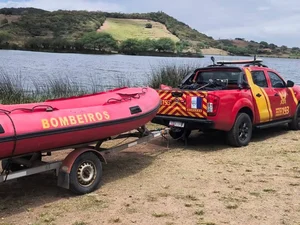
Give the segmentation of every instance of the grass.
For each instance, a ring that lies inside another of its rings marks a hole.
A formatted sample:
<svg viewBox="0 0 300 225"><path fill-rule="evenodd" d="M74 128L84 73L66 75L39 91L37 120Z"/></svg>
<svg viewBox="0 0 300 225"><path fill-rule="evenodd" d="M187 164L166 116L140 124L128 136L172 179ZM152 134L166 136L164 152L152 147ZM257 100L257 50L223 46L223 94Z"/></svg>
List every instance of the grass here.
<svg viewBox="0 0 300 225"><path fill-rule="evenodd" d="M81 221L76 221L76 222L71 225L88 225L88 223Z"/></svg>
<svg viewBox="0 0 300 225"><path fill-rule="evenodd" d="M22 75L16 74L10 74L0 69L0 104L15 104L35 102L42 102L48 99L60 98L67 97L76 96L84 94L93 93L104 91L109 88L103 84L96 83L98 81L91 78L89 83L83 86L79 83L74 82L72 79L66 77L62 78L54 78L48 77L43 79L46 80L45 84L42 84L35 80L31 80L32 87L28 87L23 84L25 80ZM130 81L122 78L117 77L116 80L114 88L127 86L128 87L133 86Z"/></svg>
<svg viewBox="0 0 300 225"><path fill-rule="evenodd" d="M170 216L170 214L166 213L153 213L152 216L157 218L166 217Z"/></svg>
<svg viewBox="0 0 300 225"><path fill-rule="evenodd" d="M115 85L112 87L108 87L104 84L98 83L100 81L92 78L84 85L75 82L70 78L65 77L61 78L54 78L48 77L44 78L45 82L42 84L35 80L31 80L32 87L28 87L24 85L24 77L19 74L10 74L0 69L0 104L15 104L35 102L42 102L48 99L76 96L89 93L94 93L107 90L108 89L127 86L128 87L137 86L131 82L131 81L121 77L115 77ZM160 84L168 85L173 87L177 87L185 77L193 72L197 66L192 64L177 64L163 63L157 67L153 67L148 75L148 81L145 85L154 88L160 88Z"/></svg>
<svg viewBox="0 0 300 225"><path fill-rule="evenodd" d="M123 41L127 39L132 38L140 39L140 40L148 38L153 39L158 39L164 37L170 38L176 42L179 41L179 38L169 32L163 24L157 22L140 19L125 19L111 18L107 18L105 22L103 27L100 29L112 35L115 39L119 41ZM145 23L151 23L153 27L151 29L145 28Z"/></svg>
<svg viewBox="0 0 300 225"><path fill-rule="evenodd" d="M149 79L148 83L150 84L148 85L154 88L159 88L161 83L162 84L167 85L173 87L177 87L185 77L193 72L200 65L192 64L181 64L179 65L174 63L172 64L164 63L159 66L154 68L152 66L150 74L148 75Z"/></svg>

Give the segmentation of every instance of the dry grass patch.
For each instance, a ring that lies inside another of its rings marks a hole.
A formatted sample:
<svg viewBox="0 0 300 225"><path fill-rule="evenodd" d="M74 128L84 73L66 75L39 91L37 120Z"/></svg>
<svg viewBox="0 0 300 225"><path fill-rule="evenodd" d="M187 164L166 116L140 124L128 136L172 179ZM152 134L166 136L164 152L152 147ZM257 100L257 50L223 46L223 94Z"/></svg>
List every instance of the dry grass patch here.
<svg viewBox="0 0 300 225"><path fill-rule="evenodd" d="M143 39L149 38L152 39L157 39L165 37L170 38L174 41L178 41L180 39L167 30L166 26L160 23L149 20L139 19L127 19L111 18L107 18L104 23L102 27L97 31L102 32L106 32L112 35L115 39L119 41L123 41L130 38ZM145 28L145 23L152 23L152 29Z"/></svg>

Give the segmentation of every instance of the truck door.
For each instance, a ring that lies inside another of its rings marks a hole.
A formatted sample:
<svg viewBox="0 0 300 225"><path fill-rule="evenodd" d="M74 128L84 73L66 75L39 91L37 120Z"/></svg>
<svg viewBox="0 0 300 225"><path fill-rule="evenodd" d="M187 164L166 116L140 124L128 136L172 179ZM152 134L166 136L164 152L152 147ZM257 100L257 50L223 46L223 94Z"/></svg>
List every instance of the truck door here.
<svg viewBox="0 0 300 225"><path fill-rule="evenodd" d="M272 118L272 111L270 106L270 102L266 92L268 92L269 87L268 84L265 74L263 70L259 70L255 71L246 70L246 73L249 84L252 92L253 98L255 102L255 119L256 117L255 123L260 123L269 122ZM251 72L248 75L247 71Z"/></svg>
<svg viewBox="0 0 300 225"><path fill-rule="evenodd" d="M275 120L280 119L287 118L291 117L293 112L295 109L295 103L290 89L286 87L285 83L280 76L274 72L270 71L266 71L269 77L271 87L267 94L268 94L271 103L271 107L273 112L273 119Z"/></svg>

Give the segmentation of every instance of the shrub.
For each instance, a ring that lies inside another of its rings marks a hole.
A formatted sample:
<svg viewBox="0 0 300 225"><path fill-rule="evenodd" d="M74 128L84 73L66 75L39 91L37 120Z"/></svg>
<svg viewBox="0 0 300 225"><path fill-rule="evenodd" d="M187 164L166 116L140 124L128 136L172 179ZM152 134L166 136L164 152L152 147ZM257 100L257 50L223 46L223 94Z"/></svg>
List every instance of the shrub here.
<svg viewBox="0 0 300 225"><path fill-rule="evenodd" d="M146 23L145 26L145 28L147 28L151 29L152 28L152 24L150 23Z"/></svg>
<svg viewBox="0 0 300 225"><path fill-rule="evenodd" d="M149 86L153 88L159 88L161 84L164 84L173 87L177 87L185 77L193 72L197 67L197 65L187 64L179 65L173 64L165 64L151 70L149 77Z"/></svg>
<svg viewBox="0 0 300 225"><path fill-rule="evenodd" d="M1 20L0 25L3 25L8 23L8 20L5 18Z"/></svg>

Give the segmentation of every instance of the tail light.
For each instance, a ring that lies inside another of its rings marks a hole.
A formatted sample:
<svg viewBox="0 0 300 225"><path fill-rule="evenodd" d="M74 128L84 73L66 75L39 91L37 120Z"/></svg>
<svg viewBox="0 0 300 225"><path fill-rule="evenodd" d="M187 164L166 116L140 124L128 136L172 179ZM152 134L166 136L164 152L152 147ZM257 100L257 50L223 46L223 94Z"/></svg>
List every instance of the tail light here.
<svg viewBox="0 0 300 225"><path fill-rule="evenodd" d="M208 116L215 116L217 113L218 108L219 104L219 97L215 95L211 94L208 94L207 99L207 110Z"/></svg>

